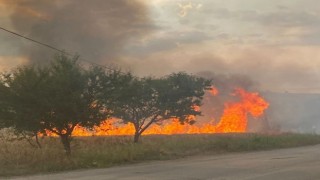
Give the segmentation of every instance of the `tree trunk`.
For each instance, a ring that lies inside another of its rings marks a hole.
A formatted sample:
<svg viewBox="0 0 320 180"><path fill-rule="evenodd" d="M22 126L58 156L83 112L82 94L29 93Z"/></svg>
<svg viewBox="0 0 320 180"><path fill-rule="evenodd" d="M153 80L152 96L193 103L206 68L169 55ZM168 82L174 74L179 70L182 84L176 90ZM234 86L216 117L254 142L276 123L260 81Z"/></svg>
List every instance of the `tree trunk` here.
<svg viewBox="0 0 320 180"><path fill-rule="evenodd" d="M140 134L140 133L136 131L134 137L134 143L138 143L139 142Z"/></svg>
<svg viewBox="0 0 320 180"><path fill-rule="evenodd" d="M36 142L39 148L41 149L42 147L40 143L38 138L38 134L35 134L35 136Z"/></svg>
<svg viewBox="0 0 320 180"><path fill-rule="evenodd" d="M65 134L61 134L63 135L60 135L62 144L63 144L64 148L65 151L67 156L70 156L71 154L70 140L71 140L69 136L70 135Z"/></svg>

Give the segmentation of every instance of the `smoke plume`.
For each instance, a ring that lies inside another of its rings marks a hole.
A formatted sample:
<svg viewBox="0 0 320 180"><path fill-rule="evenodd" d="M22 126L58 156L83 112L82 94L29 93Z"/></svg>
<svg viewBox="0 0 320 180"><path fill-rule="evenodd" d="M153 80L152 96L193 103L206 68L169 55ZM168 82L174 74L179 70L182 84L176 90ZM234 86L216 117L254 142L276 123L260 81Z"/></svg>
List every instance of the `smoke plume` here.
<svg viewBox="0 0 320 180"><path fill-rule="evenodd" d="M97 63L102 62L115 62L125 45L131 40L135 38L140 38L153 30L153 25L149 17L147 6L138 0L78 0L68 0L64 1L54 0L45 0L41 1L35 0L22 0L18 1L6 0L0 0L0 4L4 5L12 12L10 17L15 31L39 41L43 42L63 50L81 55L89 60ZM23 41L19 51L28 58L30 62L45 62L51 59L55 52L49 49L30 42Z"/></svg>

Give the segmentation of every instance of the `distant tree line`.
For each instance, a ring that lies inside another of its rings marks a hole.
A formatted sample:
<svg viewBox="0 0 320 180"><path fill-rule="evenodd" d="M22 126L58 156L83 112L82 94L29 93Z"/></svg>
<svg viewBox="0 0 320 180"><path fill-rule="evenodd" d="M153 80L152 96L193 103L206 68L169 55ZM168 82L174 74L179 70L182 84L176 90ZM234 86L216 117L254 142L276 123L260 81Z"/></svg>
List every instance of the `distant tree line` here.
<svg viewBox="0 0 320 180"><path fill-rule="evenodd" d="M174 118L179 119L181 123L193 123L188 117L191 115L197 116L202 114L195 107L201 105L205 91L210 89L211 85L210 80L181 72L168 75L160 78L150 77L139 78L129 73L125 73L115 70L107 70L98 66L94 66L87 68L82 67L79 62L77 57L71 58L62 54L56 56L50 64L46 66L31 65L19 67L8 73L2 73L0 79L0 128L7 127L13 127L17 133L28 133L37 138L39 133L45 134L47 131L60 137L62 144L67 155L71 155L71 148L70 144L73 130L77 125L88 128L98 125L105 120L112 117L121 119L124 123L131 122L135 128L134 142L138 142L141 135L150 125Z"/></svg>

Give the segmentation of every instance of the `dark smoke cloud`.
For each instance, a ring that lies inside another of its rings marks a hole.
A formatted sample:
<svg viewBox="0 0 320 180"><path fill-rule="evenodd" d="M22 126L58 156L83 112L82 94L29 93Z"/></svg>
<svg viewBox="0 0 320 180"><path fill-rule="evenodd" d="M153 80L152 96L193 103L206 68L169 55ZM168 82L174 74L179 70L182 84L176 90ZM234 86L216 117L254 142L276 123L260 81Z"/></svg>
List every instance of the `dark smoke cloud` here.
<svg viewBox="0 0 320 180"><path fill-rule="evenodd" d="M21 0L17 1L7 0L0 0L0 4L5 4L6 7L12 11L11 18L15 31L64 50L82 55L90 60L98 63L109 62L115 63L114 60L118 58L124 47L129 41L149 34L155 28L149 17L147 6L140 1L136 0L68 0L64 1L54 0ZM29 42L24 42L20 49L20 53L27 56L31 62L43 62L51 59L54 52L48 49Z"/></svg>

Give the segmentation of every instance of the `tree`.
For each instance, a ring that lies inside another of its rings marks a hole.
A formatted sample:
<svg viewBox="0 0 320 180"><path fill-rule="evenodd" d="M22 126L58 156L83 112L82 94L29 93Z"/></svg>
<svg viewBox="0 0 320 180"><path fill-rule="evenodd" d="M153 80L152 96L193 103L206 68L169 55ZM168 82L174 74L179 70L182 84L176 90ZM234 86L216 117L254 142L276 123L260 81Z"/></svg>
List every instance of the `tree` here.
<svg viewBox="0 0 320 180"><path fill-rule="evenodd" d="M47 107L45 104L44 93L45 86L48 81L48 73L47 69L39 69L34 66L23 66L18 68L12 72L1 76L0 91L0 106L2 105L0 114L3 123L4 121L6 127L13 126L16 132L20 134L27 134L36 137L36 141L39 147L41 147L39 143L37 134L42 130L41 127L40 121L44 114L46 113Z"/></svg>
<svg viewBox="0 0 320 180"><path fill-rule="evenodd" d="M9 106L2 114L10 114L9 118L11 123L16 130L21 131L32 132L35 136L40 132L44 133L49 132L55 134L60 137L62 143L67 155L71 155L71 150L70 143L73 130L78 125L89 128L97 125L108 117L110 113L106 107L107 103L100 101L102 91L109 88L114 89L108 81L108 79L116 78L116 72L105 72L103 68L93 67L89 69L85 69L80 66L77 57L71 58L64 55L57 55L50 65L46 67L27 66L18 68L13 72L2 77L4 79L0 85L0 92L4 92L3 96L0 93L0 106L2 101ZM109 85L107 88L105 85Z"/></svg>
<svg viewBox="0 0 320 180"><path fill-rule="evenodd" d="M8 126L9 112L9 108L7 102L8 87L5 84L5 80L4 75L1 75L0 78L0 129Z"/></svg>
<svg viewBox="0 0 320 180"><path fill-rule="evenodd" d="M99 96L103 88L100 79L108 79L107 75L102 68L94 67L88 70L83 69L79 64L77 57L71 59L64 55L60 55L54 60L50 66L50 75L49 75L46 99L49 106L49 110L41 123L45 129L59 136L63 145L67 155L71 155L71 150L70 145L72 133L74 129L77 125L89 128L99 124L102 121L108 118L109 112L103 103L99 100Z"/></svg>
<svg viewBox="0 0 320 180"><path fill-rule="evenodd" d="M179 119L183 123L194 123L188 118L192 115L194 116L201 115L201 112L197 110L196 106L200 106L205 90L210 89L211 82L208 80L183 73L175 73L177 74L172 74L166 77L156 79L154 78L137 78L132 76L124 83L126 88L119 89L117 98L114 102L112 111L114 117L121 119L126 123L129 122L133 124L135 129L134 142L138 142L141 135L147 128L154 123L159 123L174 118Z"/></svg>

